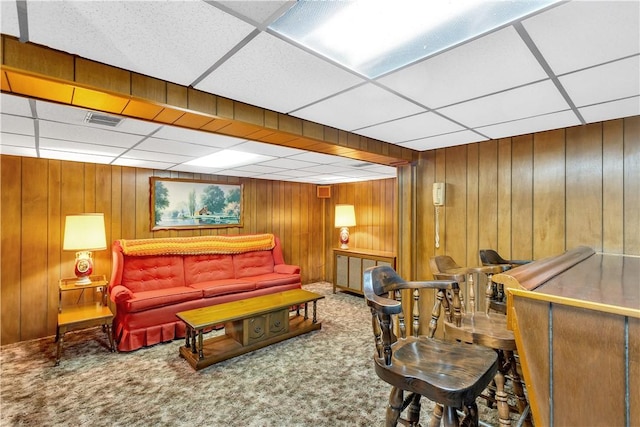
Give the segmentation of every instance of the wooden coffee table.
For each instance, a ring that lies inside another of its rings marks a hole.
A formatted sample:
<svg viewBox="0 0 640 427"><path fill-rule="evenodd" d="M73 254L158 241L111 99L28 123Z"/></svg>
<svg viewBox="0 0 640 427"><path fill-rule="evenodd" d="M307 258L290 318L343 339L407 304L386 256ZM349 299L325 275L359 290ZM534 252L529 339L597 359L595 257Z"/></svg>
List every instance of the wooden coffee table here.
<svg viewBox="0 0 640 427"><path fill-rule="evenodd" d="M316 317L316 302L325 296L301 289L296 289L273 294L255 297L177 313L176 316L185 322L187 329L185 345L180 347L180 354L196 371L213 364L303 334L322 328ZM203 340L203 332L219 325L224 325L226 334ZM308 302L313 302L312 319L308 315ZM299 312L303 307L303 315Z"/></svg>

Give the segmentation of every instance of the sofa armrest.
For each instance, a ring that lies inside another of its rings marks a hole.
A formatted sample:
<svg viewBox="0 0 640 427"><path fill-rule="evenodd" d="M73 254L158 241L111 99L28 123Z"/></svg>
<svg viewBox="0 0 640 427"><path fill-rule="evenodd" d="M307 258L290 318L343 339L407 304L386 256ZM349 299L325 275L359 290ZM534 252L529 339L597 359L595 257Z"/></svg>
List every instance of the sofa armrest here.
<svg viewBox="0 0 640 427"><path fill-rule="evenodd" d="M300 272L300 267L295 265L281 264L276 264L274 267L274 272L284 274L299 274Z"/></svg>
<svg viewBox="0 0 640 427"><path fill-rule="evenodd" d="M122 285L115 285L111 290L110 297L111 301L117 304L128 300L133 297L133 292L124 286Z"/></svg>

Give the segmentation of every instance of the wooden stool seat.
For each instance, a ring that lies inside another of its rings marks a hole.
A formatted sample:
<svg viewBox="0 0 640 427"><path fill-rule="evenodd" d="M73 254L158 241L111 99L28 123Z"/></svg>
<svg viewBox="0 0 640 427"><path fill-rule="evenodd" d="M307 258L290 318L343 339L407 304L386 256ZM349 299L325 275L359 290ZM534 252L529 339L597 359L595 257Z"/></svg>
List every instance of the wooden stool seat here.
<svg viewBox="0 0 640 427"><path fill-rule="evenodd" d="M375 363L375 371L380 378L391 384L398 384L401 388L414 392L446 407L463 408L470 402L475 400L491 381L495 373L487 368L491 366L492 355L486 352L484 348L477 346L472 346L444 341L432 340L425 336L417 337L408 336L405 340L399 341L392 354L391 362L388 366L384 363Z"/></svg>

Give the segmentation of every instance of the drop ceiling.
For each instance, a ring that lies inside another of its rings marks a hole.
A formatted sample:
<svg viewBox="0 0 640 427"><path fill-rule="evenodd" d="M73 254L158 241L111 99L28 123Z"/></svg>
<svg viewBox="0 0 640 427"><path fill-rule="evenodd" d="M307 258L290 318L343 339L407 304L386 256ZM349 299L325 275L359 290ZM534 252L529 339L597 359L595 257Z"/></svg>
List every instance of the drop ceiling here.
<svg viewBox="0 0 640 427"><path fill-rule="evenodd" d="M421 151L631 116L640 115L640 1L564 1L375 78L366 77L286 38L268 27L297 3L288 1L0 1L2 34L113 66L413 150ZM0 153L169 170L323 184L395 177L394 167L126 118L115 127L86 123L87 110L2 93ZM227 149L260 154L257 162L226 168L193 167L186 162Z"/></svg>

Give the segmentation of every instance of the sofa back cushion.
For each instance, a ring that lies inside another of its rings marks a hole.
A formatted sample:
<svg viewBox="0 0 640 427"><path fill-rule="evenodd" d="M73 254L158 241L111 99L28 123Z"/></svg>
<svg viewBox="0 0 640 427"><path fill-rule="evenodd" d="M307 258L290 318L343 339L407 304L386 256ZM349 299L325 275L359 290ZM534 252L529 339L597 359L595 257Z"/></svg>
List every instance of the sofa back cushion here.
<svg viewBox="0 0 640 427"><path fill-rule="evenodd" d="M123 259L124 264L122 272L122 283L133 292L147 291L174 287L185 286L183 262L183 257L178 255L162 256L124 256Z"/></svg>
<svg viewBox="0 0 640 427"><path fill-rule="evenodd" d="M254 252L249 252L233 255L233 263L236 278L240 278L259 275L263 274L272 273L274 268L274 261L272 251L252 251Z"/></svg>
<svg viewBox="0 0 640 427"><path fill-rule="evenodd" d="M204 255L184 255L185 281L187 285L204 282L234 278L234 268L232 255L220 254L208 254Z"/></svg>

